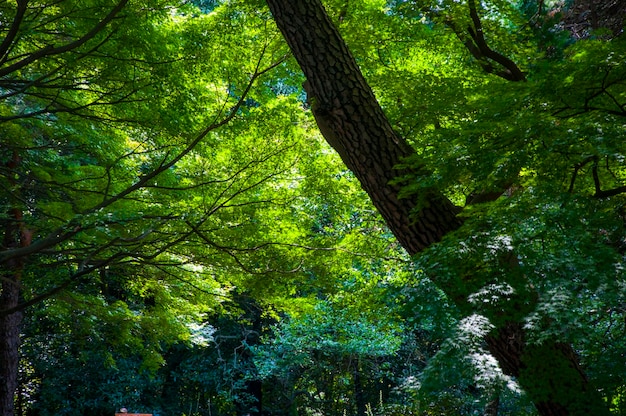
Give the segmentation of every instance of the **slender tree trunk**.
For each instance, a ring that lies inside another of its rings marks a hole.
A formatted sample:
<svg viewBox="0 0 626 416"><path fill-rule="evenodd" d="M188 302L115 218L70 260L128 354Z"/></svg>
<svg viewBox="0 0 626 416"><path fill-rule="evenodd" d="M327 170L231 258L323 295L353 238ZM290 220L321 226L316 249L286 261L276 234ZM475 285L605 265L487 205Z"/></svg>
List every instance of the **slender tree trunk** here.
<svg viewBox="0 0 626 416"><path fill-rule="evenodd" d="M7 315L0 314L0 416L14 416L15 410L15 395L17 390L19 357L20 329L22 318L22 312L15 312ZM23 266L23 259L19 258L10 260L0 266L0 312L17 306L20 298L21 277ZM2 228L4 233L2 241L2 250L17 248L30 244L31 236L29 231L25 229L20 208L11 208L7 214L7 219L3 221ZM7 166L10 170L16 168L19 163L19 156L15 153Z"/></svg>
<svg viewBox="0 0 626 416"><path fill-rule="evenodd" d="M367 412L367 406L363 384L361 376L360 361L358 358L354 361L353 376L354 398L356 409L356 416L366 416Z"/></svg>
<svg viewBox="0 0 626 416"><path fill-rule="evenodd" d="M0 316L0 416L14 416L14 398L17 387L17 381L19 357L19 347L20 335L19 330L22 317L21 312L16 312L6 316ZM0 298L0 309L7 309L17 305L19 298L19 287L20 275L19 265L10 265L3 271Z"/></svg>
<svg viewBox="0 0 626 416"><path fill-rule="evenodd" d="M495 397L488 402L485 408L483 416L498 416L498 412L500 397L499 393L496 393Z"/></svg>
<svg viewBox="0 0 626 416"><path fill-rule="evenodd" d="M455 207L435 189L427 192L417 203L407 198L399 199L399 187L389 182L406 173L395 168L407 157L416 155L414 150L394 132L354 59L337 30L327 15L320 0L266 0L278 26L307 78L305 85L314 115L322 134L356 176L398 240L412 256L461 226ZM580 369L571 347L554 342L546 342L542 345L527 345L523 326L516 322L516 303L509 304L510 320L502 316L503 311L493 311L499 315L498 328L486 339L490 350L506 373L515 375L542 415L608 415L608 410L597 391L591 387ZM449 298L467 311L465 285L444 284L433 277ZM423 169L417 168L415 174L429 174Z"/></svg>

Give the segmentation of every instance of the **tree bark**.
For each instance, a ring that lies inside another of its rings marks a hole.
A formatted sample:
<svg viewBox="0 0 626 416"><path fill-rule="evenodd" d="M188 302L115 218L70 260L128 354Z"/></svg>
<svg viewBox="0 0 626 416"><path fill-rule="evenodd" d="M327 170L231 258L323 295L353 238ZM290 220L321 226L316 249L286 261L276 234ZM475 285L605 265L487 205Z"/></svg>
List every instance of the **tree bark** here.
<svg viewBox="0 0 626 416"><path fill-rule="evenodd" d="M22 312L15 312L7 315L0 314L0 416L14 416L15 408L15 395L17 390L19 357L20 329L22 318ZM21 280L24 258L8 260L0 270L0 311L14 308L18 304L20 296ZM31 234L24 226L21 209L14 207L8 211L7 219L3 221L2 227L4 234L2 241L2 250L17 248L30 244ZM14 169L19 163L19 158L16 152L6 166L10 170Z"/></svg>
<svg viewBox="0 0 626 416"><path fill-rule="evenodd" d="M20 327L22 316L21 312L16 312L6 316L0 317L0 416L14 416L14 398L17 387L19 355ZM0 298L0 309L10 308L16 306L19 300L20 270L20 265L9 265L8 269L3 271Z"/></svg>
<svg viewBox="0 0 626 416"><path fill-rule="evenodd" d="M447 233L458 228L460 223L454 206L435 190L422 201L423 208L418 212L414 212L416 205L412 200L397 198L401 186L390 183L397 177L410 172L400 170L395 167L414 154L413 149L395 133L351 54L318 1L267 1L276 20L307 78L306 88L313 112L320 129L332 147L336 149L349 169L353 171L377 208L389 224L391 230L404 247L413 255L441 239Z"/></svg>
<svg viewBox="0 0 626 416"><path fill-rule="evenodd" d="M320 0L266 0L277 24L307 78L305 85L313 113L323 136L338 153L349 169L354 173L393 233L409 254L415 255L461 226L455 207L436 190L426 191L417 202L399 196L400 187L393 183L394 178L407 173L425 175L429 174L423 167L409 173L395 168L408 157L415 157L415 151L394 132L354 59L326 12ZM609 415L608 410L597 391L593 389L580 369L572 348L554 341L539 345L528 345L523 327L514 316L520 316L515 304L511 303L508 311L494 311L494 316L499 313L498 328L486 338L490 350L505 372L516 377L542 415ZM453 285L437 282L436 275L432 280L465 311L468 307L465 285ZM510 319L503 318L502 313L510 315Z"/></svg>

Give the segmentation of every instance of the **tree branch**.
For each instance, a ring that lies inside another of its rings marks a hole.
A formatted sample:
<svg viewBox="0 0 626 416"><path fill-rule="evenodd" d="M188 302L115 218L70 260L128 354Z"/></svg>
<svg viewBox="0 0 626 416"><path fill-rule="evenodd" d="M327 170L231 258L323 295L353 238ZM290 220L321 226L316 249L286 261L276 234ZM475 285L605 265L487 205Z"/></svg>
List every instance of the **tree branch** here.
<svg viewBox="0 0 626 416"><path fill-rule="evenodd" d="M445 22L454 32L468 50L478 61L485 72L493 74L507 80L516 82L521 81L525 81L525 75L513 60L490 48L484 37L484 32L480 18L476 6L475 0L468 0L469 13L472 21L472 25L463 30L450 18L446 19Z"/></svg>
<svg viewBox="0 0 626 416"><path fill-rule="evenodd" d="M3 77L28 65L44 57L61 54L75 49L81 46L93 38L105 28L126 5L129 0L121 0L109 13L105 18L100 21L87 33L78 39L74 41L64 45L56 47L50 45L30 54L23 59L8 66L0 69L0 77Z"/></svg>
<svg viewBox="0 0 626 416"><path fill-rule="evenodd" d="M509 58L495 51L488 46L484 36L482 25L476 7L475 0L468 0L468 5L471 18L475 29L468 28L470 35L474 39L475 43L483 56L494 61L506 69L505 70L496 72L495 74L510 81L525 81L525 76L518 66Z"/></svg>
<svg viewBox="0 0 626 416"><path fill-rule="evenodd" d="M589 156L589 157L585 159L579 163L574 166L574 171L573 173L570 181L570 185L568 191L569 193L573 193L575 183L579 170L589 163L594 160L596 160L596 156Z"/></svg>
<svg viewBox="0 0 626 416"><path fill-rule="evenodd" d="M23 21L25 13L27 9L28 4L28 0L17 0L17 8L15 16L10 28L9 28L8 32L3 41L0 45L0 66L6 61L8 57L8 53L17 35L20 26Z"/></svg>
<svg viewBox="0 0 626 416"><path fill-rule="evenodd" d="M100 203L80 213L80 217L91 214L109 206L136 191L147 186L148 183L159 175L173 166L190 152L212 131L230 122L237 114L244 102L255 81L261 76L282 63L287 58L285 57L263 69L259 69L266 49L264 49L249 80L240 98L230 110L228 115L221 120L213 123L200 132L188 145L169 161L165 158L156 169L138 178L137 182L117 194L105 199ZM16 258L31 255L70 239L83 230L78 216L65 225L58 228L45 237L26 247L12 249L3 251L0 255L0 265Z"/></svg>

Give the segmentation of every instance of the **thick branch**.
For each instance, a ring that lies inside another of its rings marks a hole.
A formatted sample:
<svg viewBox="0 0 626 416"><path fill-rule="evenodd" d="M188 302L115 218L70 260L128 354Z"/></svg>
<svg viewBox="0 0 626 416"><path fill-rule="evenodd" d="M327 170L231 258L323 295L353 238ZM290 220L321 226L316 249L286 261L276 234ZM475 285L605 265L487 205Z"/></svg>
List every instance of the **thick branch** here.
<svg viewBox="0 0 626 416"><path fill-rule="evenodd" d="M468 30L480 52L484 57L493 61L504 67L505 70L496 72L496 75L511 81L524 81L525 77L523 73L514 61L490 48L485 40L482 25L476 7L475 0L468 0L468 5L474 28L469 28Z"/></svg>
<svg viewBox="0 0 626 416"><path fill-rule="evenodd" d="M513 60L494 50L489 47L484 36L484 32L480 18L476 7L475 0L468 0L468 5L470 17L473 24L465 29L460 28L450 17L444 21L454 32L468 50L477 60L485 72L493 74L510 81L525 81L525 75Z"/></svg>
<svg viewBox="0 0 626 416"><path fill-rule="evenodd" d="M601 183L598 171L598 161L597 157L594 157L594 164L592 168L592 176L594 184L595 190L594 197L599 198L606 198L614 196L626 192L626 186L622 186L618 187L608 190L602 190Z"/></svg>
<svg viewBox="0 0 626 416"><path fill-rule="evenodd" d="M266 0L280 29L307 78L307 89L315 116L326 139L339 153L348 167L356 176L399 241L410 254L417 253L459 227L460 222L455 216L453 206L434 189L421 194L423 204L418 205L407 199L399 199L398 194L400 189L391 182L396 176L406 174L395 168L409 156L415 157L414 151L393 131L348 49L318 0ZM608 411L600 396L577 370L578 364L570 349L560 348L558 343L548 341L536 347L527 345L525 339L525 328L518 323L521 305L532 308L533 299L521 292L491 311L487 305L484 311L497 319L498 327L488 338L490 350L509 374L519 374L519 380L543 415L606 415ZM438 281L436 274L433 279L450 299L465 306L470 293L461 275L458 282ZM406 175L429 174L422 167ZM516 287L525 288L525 284L516 282ZM544 352L550 361L541 360ZM421 207L416 219L412 214Z"/></svg>
<svg viewBox="0 0 626 416"><path fill-rule="evenodd" d="M4 63L7 59L8 53L16 37L28 6L28 0L17 0L17 8L15 16L10 28L2 43L0 45L0 64Z"/></svg>
<svg viewBox="0 0 626 416"><path fill-rule="evenodd" d="M568 191L569 193L573 193L576 179L578 173L584 166L593 161L596 159L596 156L590 156L584 160L574 166L574 171L571 178L570 183L570 185Z"/></svg>

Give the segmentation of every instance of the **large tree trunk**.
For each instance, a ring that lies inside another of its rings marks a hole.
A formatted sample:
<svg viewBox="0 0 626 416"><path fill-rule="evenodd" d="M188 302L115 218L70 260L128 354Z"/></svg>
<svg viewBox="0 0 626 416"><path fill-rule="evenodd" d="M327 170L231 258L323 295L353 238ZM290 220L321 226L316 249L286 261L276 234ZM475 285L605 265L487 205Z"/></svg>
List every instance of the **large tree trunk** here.
<svg viewBox="0 0 626 416"><path fill-rule="evenodd" d="M389 182L405 173L395 168L407 157L416 155L414 150L395 133L339 33L327 15L320 0L266 0L278 26L307 78L306 88L314 115L322 134L356 176L400 243L412 255L439 241L443 236L461 226L455 207L436 190L431 190L417 202L398 198L399 187ZM512 301L510 307L511 319L503 319L500 311L499 326L485 341L505 372L516 377L542 415L608 415L608 411L598 392L591 387L578 365L576 357L570 347L556 342L547 342L542 345L527 345L523 327L514 320L515 305ZM462 285L439 285L449 298L467 311L467 296ZM413 173L428 174L423 168Z"/></svg>
<svg viewBox="0 0 626 416"><path fill-rule="evenodd" d="M306 88L315 118L324 136L340 155L348 168L354 172L376 207L380 211L398 240L412 254L417 253L440 239L448 232L458 228L460 224L454 206L434 190L425 202L427 206L418 213L413 211L415 206L411 199L398 199L400 186L389 183L404 172L394 168L415 151L394 132L354 59L318 1L267 1L277 22L307 78Z"/></svg>

